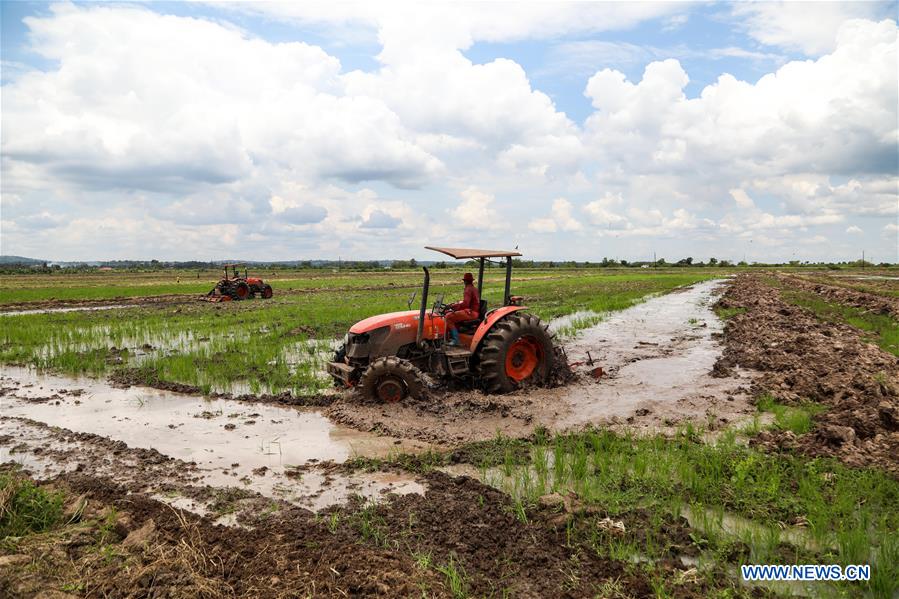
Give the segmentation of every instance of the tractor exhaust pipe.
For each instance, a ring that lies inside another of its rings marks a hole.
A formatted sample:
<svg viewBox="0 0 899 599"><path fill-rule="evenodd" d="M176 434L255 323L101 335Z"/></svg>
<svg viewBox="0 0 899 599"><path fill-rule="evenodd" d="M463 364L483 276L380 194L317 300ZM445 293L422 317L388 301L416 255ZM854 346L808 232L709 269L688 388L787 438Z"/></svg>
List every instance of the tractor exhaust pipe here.
<svg viewBox="0 0 899 599"><path fill-rule="evenodd" d="M427 305L429 286L429 271L427 267L423 267L424 275L424 280L421 298L421 302L416 340L416 344L420 347L422 346L425 317L427 309Z"/></svg>

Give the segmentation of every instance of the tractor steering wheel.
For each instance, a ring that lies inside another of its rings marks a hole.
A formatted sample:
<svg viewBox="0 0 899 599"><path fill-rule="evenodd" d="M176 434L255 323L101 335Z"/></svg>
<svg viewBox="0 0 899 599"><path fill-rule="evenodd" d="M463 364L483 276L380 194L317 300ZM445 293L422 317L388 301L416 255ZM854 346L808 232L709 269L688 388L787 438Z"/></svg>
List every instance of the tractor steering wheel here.
<svg viewBox="0 0 899 599"><path fill-rule="evenodd" d="M447 307L443 302L445 295L441 294L439 298L432 304L431 315L432 316L436 313L441 316L444 315Z"/></svg>

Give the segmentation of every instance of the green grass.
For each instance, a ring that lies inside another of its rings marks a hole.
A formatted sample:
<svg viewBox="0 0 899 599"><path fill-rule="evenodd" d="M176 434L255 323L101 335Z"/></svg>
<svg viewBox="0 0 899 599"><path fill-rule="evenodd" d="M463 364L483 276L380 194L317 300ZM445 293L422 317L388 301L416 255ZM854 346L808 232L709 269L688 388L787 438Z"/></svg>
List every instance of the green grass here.
<svg viewBox="0 0 899 599"><path fill-rule="evenodd" d="M4 545L16 538L25 536L29 534L47 531L61 522L63 515L63 494L50 492L35 485L32 481L14 474L0 474L0 542Z"/></svg>
<svg viewBox="0 0 899 599"><path fill-rule="evenodd" d="M172 382L192 385L203 391L229 391L254 394L289 391L297 395L313 393L331 385L322 375L323 363L331 358L332 345L354 323L370 315L406 309L406 299L422 279L418 273L395 273L391 279L366 273L350 277L344 275L301 282L309 292L277 295L273 300L211 304L203 302L91 312L74 312L4 316L0 334L0 363L28 365L65 374L102 376L127 367L144 383ZM616 274L591 271L528 271L513 283L513 292L525 296L529 309L545 320L586 309L601 314L631 306L649 294L660 293L709 278L710 274L698 272ZM431 297L455 297L462 290L455 273L442 272L435 275ZM502 278L491 272L486 279L484 297L493 305L502 295ZM384 288L390 281L405 284Z"/></svg>
<svg viewBox="0 0 899 599"><path fill-rule="evenodd" d="M437 567L437 570L445 576L446 585L453 596L458 599L462 599L468 596L467 587L464 572L454 559L452 555L446 564Z"/></svg>
<svg viewBox="0 0 899 599"><path fill-rule="evenodd" d="M812 402L804 402L795 406L778 404L773 396L767 394L760 397L756 404L759 411L772 413L774 417L774 427L780 430L787 430L799 435L810 432L812 428L812 421L814 416L826 410L825 406Z"/></svg>
<svg viewBox="0 0 899 599"><path fill-rule="evenodd" d="M714 310L717 316L722 319L725 320L732 318L737 315L745 313L747 309L743 307L724 308L715 306Z"/></svg>

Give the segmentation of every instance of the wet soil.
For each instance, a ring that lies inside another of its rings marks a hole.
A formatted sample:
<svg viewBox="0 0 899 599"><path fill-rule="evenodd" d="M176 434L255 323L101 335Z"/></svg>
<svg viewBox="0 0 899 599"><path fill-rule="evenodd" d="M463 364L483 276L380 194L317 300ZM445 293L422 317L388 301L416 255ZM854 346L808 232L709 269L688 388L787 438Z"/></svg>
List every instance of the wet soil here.
<svg viewBox="0 0 899 599"><path fill-rule="evenodd" d="M450 597L455 595L532 597L653 596L652 574L632 563L599 557L591 547L559 526L559 511L550 507L533 510L525 523L511 514L508 496L469 478L433 473L427 479L428 493L424 496L391 497L374 507L351 504L332 510L324 519L287 504L257 518L249 528L221 527L208 518L172 508L145 495L134 494L106 480L73 473L49 483L83 505L79 522L56 533L32 536L16 548L27 568L0 568L0 594L12 597L31 597L64 587L88 596L125 597L266 597L331 596ZM710 591L708 578L690 578L688 567L673 562L658 564L667 581L666 590L674 597L703 597ZM690 544L689 530L682 519L664 526L673 546ZM601 514L565 514L589 539ZM634 532L646 527L646 515L637 510L621 524ZM440 567L459 573L460 588L454 590Z"/></svg>
<svg viewBox="0 0 899 599"><path fill-rule="evenodd" d="M0 387L0 461L16 461L43 477L73 471L110 478L136 492L162 493L177 489L183 495L185 486L219 489L233 486L265 496L317 509L340 502L355 494L376 499L382 492L422 492L422 487L411 474L362 473L346 476L316 468L323 461L342 462L357 455L384 456L394 452L415 452L427 448L423 443L367 434L335 425L315 411L218 399L212 400L145 388L117 389L94 380L38 375L25 370L5 368ZM301 477L293 471L305 466Z"/></svg>
<svg viewBox="0 0 899 599"><path fill-rule="evenodd" d="M827 411L815 417L813 432L797 437L789 432L763 432L754 442L767 446L793 449L812 455L834 456L851 465L860 466L876 465L899 476L899 358L865 341L861 331L848 325L821 322L812 312L783 301L780 290L768 284L759 275L739 275L718 304L721 308L743 308L746 312L730 318L725 329L726 350L716 365L716 371L725 374L738 365L761 372L756 381L755 394L770 393L781 403L797 404L807 400L827 405ZM779 277L784 289L805 285L791 277Z"/></svg>
<svg viewBox="0 0 899 599"><path fill-rule="evenodd" d="M524 389L508 395L489 395L478 392L433 391L426 400L411 400L395 405L372 405L351 394L342 395L325 412L331 419L362 430L449 444L490 439L499 433L514 438L530 436L538 426L553 431L575 430L590 425L647 432L670 432L686 421L699 422L714 429L745 418L755 411L750 402L751 375L737 368L726 377L713 376L713 368L723 349L715 336L723 329L711 306L723 288L722 281L712 281L650 299L632 308L609 315L607 319L564 343L568 361L574 364L575 380L562 387ZM601 366L604 374L597 380L589 372Z"/></svg>
<svg viewBox="0 0 899 599"><path fill-rule="evenodd" d="M84 519L114 512L114 527L82 527L81 533L56 537L49 551L44 546L20 547L31 563L28 569L0 569L0 594L12 597L34 597L42 591L59 590L61 580L72 583L79 595L113 597L185 597L420 596L421 588L433 589L434 596L445 596L436 572L418 569L409 555L360 542L349 530L330 531L321 520L298 508L282 506L251 528L237 528L215 525L211 519L179 510L141 494L128 494L126 489L105 480L71 473L53 483L73 496L81 496L89 502Z"/></svg>
<svg viewBox="0 0 899 599"><path fill-rule="evenodd" d="M113 372L108 378L111 383L120 388L126 389L133 386L149 387L160 390L184 394L202 395L210 399L234 400L267 404L276 404L292 406L299 406L320 407L327 406L334 402L337 397L334 393L315 393L296 395L288 391L276 394L260 394L221 392L214 392L206 394L197 386L181 383L161 380L137 368L122 368Z"/></svg>
<svg viewBox="0 0 899 599"><path fill-rule="evenodd" d="M131 297L122 297L98 299L54 299L0 304L0 314L34 314L86 310L96 310L145 306L164 306L196 302L196 294L172 294L166 295Z"/></svg>

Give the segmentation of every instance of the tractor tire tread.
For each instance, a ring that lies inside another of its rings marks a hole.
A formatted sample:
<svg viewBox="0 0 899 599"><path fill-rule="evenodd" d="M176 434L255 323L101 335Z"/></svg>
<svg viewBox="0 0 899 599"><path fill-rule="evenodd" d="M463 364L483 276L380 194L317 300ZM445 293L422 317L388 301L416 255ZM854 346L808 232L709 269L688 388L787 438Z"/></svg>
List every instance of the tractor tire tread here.
<svg viewBox="0 0 899 599"><path fill-rule="evenodd" d="M494 393L503 393L514 391L521 384L505 375L505 352L514 341L525 335L535 337L543 348L543 361L530 380L539 383L545 382L551 373L554 354L552 336L538 317L530 314L523 314L519 312L507 315L495 324L493 329L486 336L481 346L478 358L478 374L487 392Z"/></svg>
<svg viewBox="0 0 899 599"><path fill-rule="evenodd" d="M406 387L406 394L416 399L420 399L426 397L426 385L421 371L409 361L393 356L374 359L361 377L358 385L363 394L370 399L378 400L376 386L383 376L391 374L401 379Z"/></svg>

